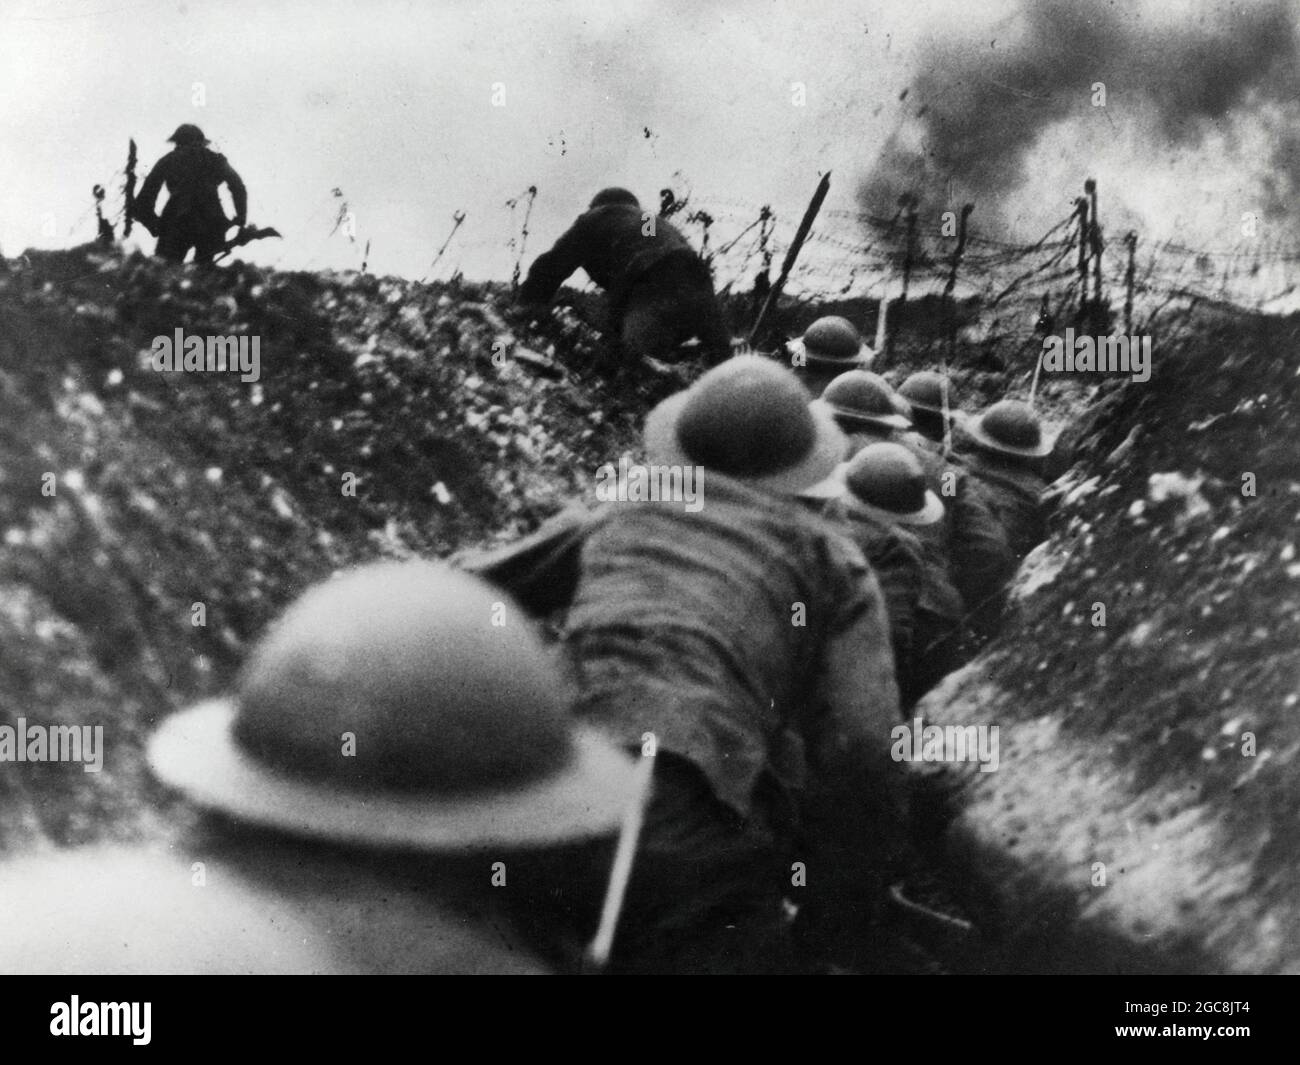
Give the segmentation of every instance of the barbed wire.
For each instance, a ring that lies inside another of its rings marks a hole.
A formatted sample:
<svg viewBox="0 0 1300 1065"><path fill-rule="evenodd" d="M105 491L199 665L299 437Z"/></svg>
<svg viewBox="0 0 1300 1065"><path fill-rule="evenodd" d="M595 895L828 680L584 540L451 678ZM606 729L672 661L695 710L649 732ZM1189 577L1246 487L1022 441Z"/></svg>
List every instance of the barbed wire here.
<svg viewBox="0 0 1300 1065"><path fill-rule="evenodd" d="M1292 264L1300 263L1300 249L1275 237L1248 237L1232 247L1196 248L1174 239L1135 240L1141 255L1128 247L1129 237L1107 243L1103 225L1073 209L1033 241L1018 241L980 231L977 212L958 235L957 210L946 213L943 227L916 226L915 209L902 204L894 215L842 208L824 209L809 233L785 290L792 300L898 297L904 293L904 276L910 278L910 298L951 296L973 303L992 316L1027 314L1038 305L1132 304L1133 316L1151 313L1153 301L1224 302L1257 309L1288 301L1300 306ZM737 294L766 283L773 264L784 258L797 229L798 214L773 211L772 205L687 188L664 199L672 219L709 261L718 290ZM504 253L511 259L517 282L527 244L527 228L536 187L506 202L509 218L492 224L506 239L457 232L455 256L444 261L441 268L458 274L467 254ZM327 202L318 205L304 229L309 229L325 215L337 214L308 261L318 261L338 235L341 220L351 205L336 188ZM73 225L78 230L95 211L92 204ZM346 234L367 266L356 233ZM290 250L286 244L272 262L277 267ZM111 188L124 171L118 168L104 185ZM111 217L116 224L124 217L124 207Z"/></svg>

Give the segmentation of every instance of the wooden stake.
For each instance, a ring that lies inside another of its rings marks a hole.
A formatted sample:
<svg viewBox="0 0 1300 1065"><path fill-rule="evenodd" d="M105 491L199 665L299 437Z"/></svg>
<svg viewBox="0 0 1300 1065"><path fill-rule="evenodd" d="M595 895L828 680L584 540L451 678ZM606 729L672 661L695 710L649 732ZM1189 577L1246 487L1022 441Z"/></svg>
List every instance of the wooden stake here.
<svg viewBox="0 0 1300 1065"><path fill-rule="evenodd" d="M829 170L821 179L800 223L794 239L787 253L777 280L770 290L750 333L749 343L756 346L759 335L779 297L829 189L830 175Z"/></svg>
<svg viewBox="0 0 1300 1065"><path fill-rule="evenodd" d="M1135 231L1129 231L1124 238L1124 242L1128 250L1128 257L1125 280L1126 288L1126 295L1124 312L1125 328L1125 335L1132 335L1132 321L1133 301L1135 282L1135 253L1137 241L1137 235Z"/></svg>
<svg viewBox="0 0 1300 1065"><path fill-rule="evenodd" d="M1102 268L1101 263L1102 241L1098 215L1097 182L1090 178L1085 183L1085 190L1089 197L1090 203L1089 238L1089 251L1092 257L1093 277L1093 307L1099 309L1102 305Z"/></svg>
<svg viewBox="0 0 1300 1065"><path fill-rule="evenodd" d="M1079 285L1080 285L1079 310L1081 314L1085 311L1088 303L1088 255L1089 241L1088 202L1087 197L1079 197L1075 199L1076 214L1079 220L1078 225L1079 250L1078 257Z"/></svg>
<svg viewBox="0 0 1300 1065"><path fill-rule="evenodd" d="M970 203L963 205L959 221L958 239L951 264L949 276L944 289L944 296L947 303L946 312L949 318L948 346L943 373L947 374L947 367L954 357L956 348L957 320L955 290L955 286L967 239L967 227L968 219L975 206Z"/></svg>
<svg viewBox="0 0 1300 1065"><path fill-rule="evenodd" d="M124 191L125 209L124 237L130 236L132 230L136 181L137 147L133 138L129 139L128 158L125 171Z"/></svg>
<svg viewBox="0 0 1300 1065"><path fill-rule="evenodd" d="M911 273L915 252L915 238L918 214L918 199L914 194L906 193L903 197L903 204L906 226L906 238L903 270L901 302L906 302L909 290Z"/></svg>

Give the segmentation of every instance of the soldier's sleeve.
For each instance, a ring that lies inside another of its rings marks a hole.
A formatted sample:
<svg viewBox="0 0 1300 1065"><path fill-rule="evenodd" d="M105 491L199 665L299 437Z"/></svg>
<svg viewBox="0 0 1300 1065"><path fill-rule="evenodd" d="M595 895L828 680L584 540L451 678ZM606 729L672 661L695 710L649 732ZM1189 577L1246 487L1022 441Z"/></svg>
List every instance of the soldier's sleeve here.
<svg viewBox="0 0 1300 1065"><path fill-rule="evenodd" d="M152 169L135 197L133 207L133 217L151 230L158 220L155 209L157 199L168 171L168 156L164 156Z"/></svg>
<svg viewBox="0 0 1300 1065"><path fill-rule="evenodd" d="M581 551L587 536L596 526L596 514L579 504L574 504L543 524L536 532L509 546L466 556L458 560L465 569L508 591L532 617L544 618L558 610L568 610L581 577Z"/></svg>
<svg viewBox="0 0 1300 1065"><path fill-rule="evenodd" d="M542 304L550 301L564 281L581 267L588 236L580 218L556 243L550 250L537 257L520 288L517 296L520 302Z"/></svg>
<svg viewBox="0 0 1300 1065"><path fill-rule="evenodd" d="M860 782L865 763L878 764L878 758L888 752L890 731L899 718L899 699L889 616L880 581L858 548L840 535L827 536L829 576L827 587L836 611L826 627L820 674L820 713L813 717L809 748L818 767L827 774L823 779L856 775Z"/></svg>
<svg viewBox="0 0 1300 1065"><path fill-rule="evenodd" d="M247 219L247 191L242 179L229 163L223 158L223 179L229 187L235 211L234 223L243 226Z"/></svg>

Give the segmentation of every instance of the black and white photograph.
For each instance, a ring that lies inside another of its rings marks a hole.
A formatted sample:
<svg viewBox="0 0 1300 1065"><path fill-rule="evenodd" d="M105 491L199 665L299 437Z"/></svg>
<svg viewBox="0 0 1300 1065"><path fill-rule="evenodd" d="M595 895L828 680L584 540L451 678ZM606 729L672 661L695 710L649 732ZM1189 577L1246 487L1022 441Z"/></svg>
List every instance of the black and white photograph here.
<svg viewBox="0 0 1300 1065"><path fill-rule="evenodd" d="M1109 999L1050 1017L1104 1046L1163 1039L1248 1043L1266 1019L1236 976L1300 973L1300 12L1297 0L438 0L2 0L0 21L0 977L42 978L21 1023L47 1044L167 1046L166 976L281 976L295 995L309 975L863 975L915 998L999 996L1014 978L1090 976Z"/></svg>

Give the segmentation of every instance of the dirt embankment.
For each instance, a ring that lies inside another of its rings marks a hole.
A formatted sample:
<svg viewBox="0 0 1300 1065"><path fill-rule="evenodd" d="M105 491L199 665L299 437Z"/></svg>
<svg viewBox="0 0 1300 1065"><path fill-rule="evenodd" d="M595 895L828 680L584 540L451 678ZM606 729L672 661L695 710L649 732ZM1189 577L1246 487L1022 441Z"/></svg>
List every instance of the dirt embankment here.
<svg viewBox="0 0 1300 1065"><path fill-rule="evenodd" d="M547 358L545 338L532 338L540 352L521 350L491 291L467 286L452 290L370 277L275 273L240 264L205 273L85 248L10 261L0 280L0 723L103 725L106 755L99 774L68 764L6 764L0 774L0 848L166 834L165 800L141 769L141 741L161 713L227 687L250 645L274 616L311 583L350 563L386 556L435 555L527 530L590 485L596 468L635 444L645 396L572 373ZM237 372L158 373L149 365L154 336L243 336L259 338L260 379L243 382ZM577 321L550 328L566 351L594 351L591 334Z"/></svg>
<svg viewBox="0 0 1300 1065"><path fill-rule="evenodd" d="M961 815L949 835L958 881L977 888L967 896L1008 967L1020 970L1300 971L1300 762L1300 559L1296 531L1300 515L1299 320L1216 313L1198 318L1177 343L1155 349L1152 380L1115 387L1067 431L1078 444L1078 461L1062 484L1052 539L1025 563L1014 615L996 643L919 707L929 721L1000 726L1001 756L998 771L962 773Z"/></svg>
<svg viewBox="0 0 1300 1065"><path fill-rule="evenodd" d="M643 413L679 379L608 379L594 333L571 311L531 332L512 316L499 288L424 286L366 276L275 273L241 264L205 273L89 249L30 254L0 270L0 723L104 725L105 766L7 764L0 774L0 850L114 838L168 838L178 811L142 770L141 741L162 713L228 687L251 642L304 587L342 566L383 556L435 555L520 534L590 487L597 467L636 447ZM998 724L1002 749L998 772L964 774L950 852L993 953L982 964L1024 969L1157 968L1271 970L1300 968L1300 896L1296 892L1300 561L1294 532L1300 512L1295 320L1216 316L1156 352L1152 380L1110 388L1069 430L1080 445L1049 544L1024 572L1016 611L1001 638L920 707L927 720ZM183 334L259 338L260 379L245 383L233 372L158 374L149 365L153 337ZM1009 376L963 368L954 383L965 405L999 395ZM1046 385L1051 414L1078 402L1082 388ZM901 345L893 376L926 361L922 342Z"/></svg>

